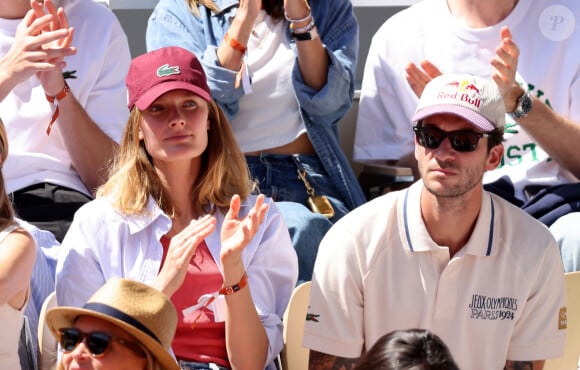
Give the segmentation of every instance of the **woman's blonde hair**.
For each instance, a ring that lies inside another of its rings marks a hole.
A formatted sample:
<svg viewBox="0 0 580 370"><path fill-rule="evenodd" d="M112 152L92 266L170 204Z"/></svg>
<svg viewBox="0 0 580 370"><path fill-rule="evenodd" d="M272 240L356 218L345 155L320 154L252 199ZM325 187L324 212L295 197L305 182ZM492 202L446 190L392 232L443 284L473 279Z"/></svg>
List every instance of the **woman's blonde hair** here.
<svg viewBox="0 0 580 370"><path fill-rule="evenodd" d="M209 122L208 143L206 150L201 154L201 166L198 177L192 187L193 209L197 214L214 213L217 208L225 212L229 207L231 197L235 194L239 194L243 201L254 188L244 156L237 144L227 118L219 106L213 100L208 103L209 111L208 118ZM170 217L175 216L175 208L171 201L167 190L162 184L143 142L139 138L140 123L143 118L141 112L136 108L132 109L120 146L111 169L109 180L97 191L97 196L108 196L112 198L114 206L127 215L141 213L145 208L150 195L162 210Z"/></svg>
<svg viewBox="0 0 580 370"><path fill-rule="evenodd" d="M5 183L2 171L0 171L0 229L4 229L8 225L14 222L14 210L5 188ZM0 118L0 169L1 169L8 155L8 143L6 131L3 123Z"/></svg>

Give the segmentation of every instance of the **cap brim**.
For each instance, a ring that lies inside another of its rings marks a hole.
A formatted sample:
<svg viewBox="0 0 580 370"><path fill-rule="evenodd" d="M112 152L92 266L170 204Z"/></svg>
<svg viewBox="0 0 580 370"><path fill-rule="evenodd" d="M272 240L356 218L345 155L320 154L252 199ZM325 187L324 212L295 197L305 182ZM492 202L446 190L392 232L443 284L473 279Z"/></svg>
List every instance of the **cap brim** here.
<svg viewBox="0 0 580 370"><path fill-rule="evenodd" d="M121 328L131 335L144 346L159 363L163 369L176 370L180 370L180 367L171 354L160 343L150 336L144 333L140 330L125 322L105 314L100 313L95 311L82 308L68 307L56 307L49 310L46 314L46 322L54 335L58 338L59 333L59 329L64 328L73 327L76 319L81 315L95 317L113 324Z"/></svg>
<svg viewBox="0 0 580 370"><path fill-rule="evenodd" d="M470 109L461 106L450 104L441 104L439 105L432 105L424 108L414 114L412 118L413 123L419 121L433 115L440 114L450 114L458 116L465 119L474 127L484 132L490 132L497 128L496 126L486 118Z"/></svg>
<svg viewBox="0 0 580 370"><path fill-rule="evenodd" d="M147 109L152 103L162 95L170 91L177 90L186 90L194 93L210 103L211 98L207 91L189 82L172 80L166 82L160 83L151 88L135 101L135 105L138 109L143 110Z"/></svg>

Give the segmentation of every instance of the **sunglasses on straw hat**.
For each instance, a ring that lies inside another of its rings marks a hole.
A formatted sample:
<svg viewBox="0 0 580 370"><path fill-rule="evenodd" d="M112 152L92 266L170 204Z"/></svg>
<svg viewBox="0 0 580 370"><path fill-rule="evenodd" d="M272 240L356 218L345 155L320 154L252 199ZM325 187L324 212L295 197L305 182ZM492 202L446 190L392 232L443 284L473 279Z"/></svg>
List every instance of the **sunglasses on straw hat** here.
<svg viewBox="0 0 580 370"><path fill-rule="evenodd" d="M65 353L69 353L75 350L75 349L80 343L84 343L90 352L92 357L98 358L103 356L111 347L111 343L114 341L131 350L140 357L146 357L146 354L140 346L135 342L128 341L106 333L104 332L96 331L88 333L85 333L76 328L61 328L59 331L59 344Z"/></svg>
<svg viewBox="0 0 580 370"><path fill-rule="evenodd" d="M53 333L58 339L65 352L70 352L83 342L94 357L101 356L110 350L112 341L128 346L136 343L141 348L143 353L148 353L160 364L161 368L168 370L179 370L179 366L171 352L171 345L177 325L177 313L169 298L165 294L146 284L128 279L118 278L111 278L100 288L94 293L82 307L58 306L50 309L46 315L46 322ZM118 327L134 338L134 342L128 341L99 331L84 333L74 327L76 320L81 316L88 316L106 321Z"/></svg>

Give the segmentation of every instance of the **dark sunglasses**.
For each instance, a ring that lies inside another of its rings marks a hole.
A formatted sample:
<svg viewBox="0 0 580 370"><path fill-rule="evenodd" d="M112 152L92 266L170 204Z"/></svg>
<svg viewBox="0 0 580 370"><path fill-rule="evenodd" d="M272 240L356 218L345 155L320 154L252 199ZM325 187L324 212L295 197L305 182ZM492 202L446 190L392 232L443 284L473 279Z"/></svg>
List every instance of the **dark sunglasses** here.
<svg viewBox="0 0 580 370"><path fill-rule="evenodd" d="M65 353L71 352L83 341L93 357L102 357L110 347L111 342L114 341L128 348L137 354L142 357L146 356L142 348L134 342L130 342L103 332L94 331L96 332L85 333L76 328L63 328L59 330L60 335L59 342L62 348Z"/></svg>
<svg viewBox="0 0 580 370"><path fill-rule="evenodd" d="M489 134L476 132L471 130L460 130L447 132L430 125L418 125L413 127L418 143L422 146L429 149L434 149L438 148L445 138L448 138L453 149L458 152L471 152L476 149L480 138L490 136Z"/></svg>

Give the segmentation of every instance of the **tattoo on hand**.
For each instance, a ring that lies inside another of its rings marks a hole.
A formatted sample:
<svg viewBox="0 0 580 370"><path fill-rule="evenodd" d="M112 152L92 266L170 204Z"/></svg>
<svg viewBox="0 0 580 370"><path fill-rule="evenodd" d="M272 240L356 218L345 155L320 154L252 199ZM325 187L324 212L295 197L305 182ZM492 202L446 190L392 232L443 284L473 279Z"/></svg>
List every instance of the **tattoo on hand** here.
<svg viewBox="0 0 580 370"><path fill-rule="evenodd" d="M531 361L507 361L504 370L532 370L534 369L533 362Z"/></svg>
<svg viewBox="0 0 580 370"><path fill-rule="evenodd" d="M357 358L347 358L337 357L330 355L314 351L311 350L309 358L309 370L350 370L354 369L359 359Z"/></svg>

